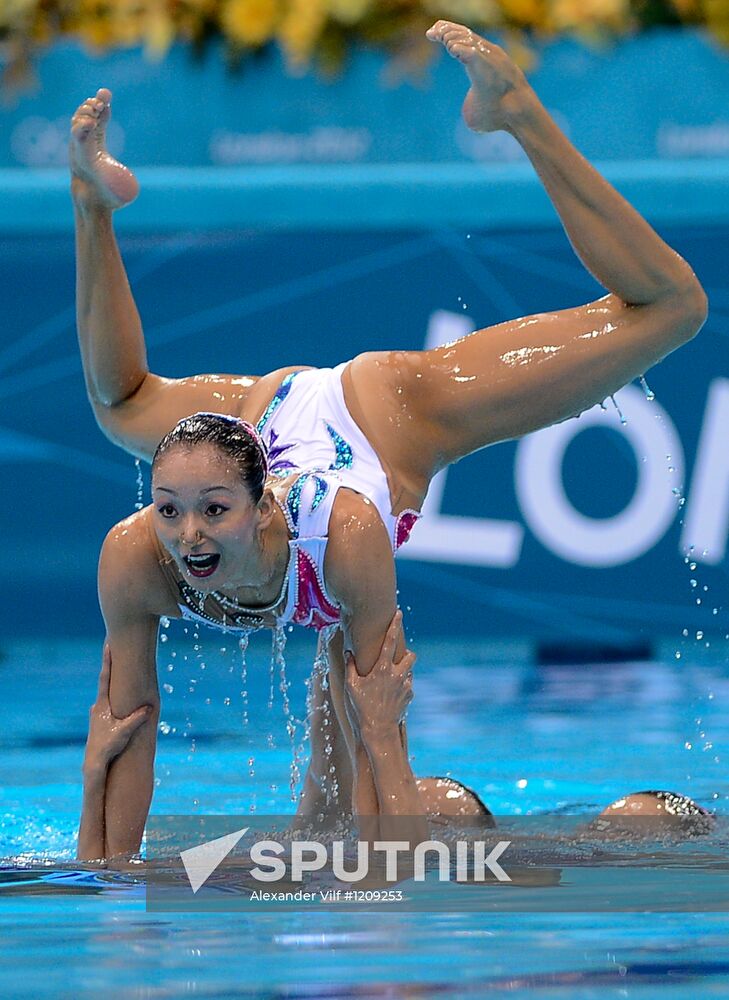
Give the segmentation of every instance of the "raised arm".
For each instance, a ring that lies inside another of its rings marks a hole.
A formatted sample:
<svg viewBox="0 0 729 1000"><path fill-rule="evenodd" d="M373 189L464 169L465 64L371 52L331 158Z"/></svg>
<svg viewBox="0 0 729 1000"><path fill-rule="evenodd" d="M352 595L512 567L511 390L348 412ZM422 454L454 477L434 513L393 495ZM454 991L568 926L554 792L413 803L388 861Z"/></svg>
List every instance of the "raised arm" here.
<svg viewBox="0 0 729 1000"><path fill-rule="evenodd" d="M160 573L154 557L145 544L147 540L141 512L112 529L103 545L99 568L99 595L106 626L112 665L109 695L110 712L119 719L143 705L152 706L152 710L121 753L112 762L107 775L105 795L105 856L131 855L139 850L153 792L153 769L159 713L159 694L156 672L156 646L159 617L150 593L155 573Z"/></svg>

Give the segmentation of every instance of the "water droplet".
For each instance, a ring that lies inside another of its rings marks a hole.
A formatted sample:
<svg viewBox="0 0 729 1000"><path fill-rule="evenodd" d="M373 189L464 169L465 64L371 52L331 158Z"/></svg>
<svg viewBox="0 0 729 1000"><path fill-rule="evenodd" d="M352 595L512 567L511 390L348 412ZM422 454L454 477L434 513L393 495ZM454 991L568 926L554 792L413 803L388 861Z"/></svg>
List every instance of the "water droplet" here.
<svg viewBox="0 0 729 1000"><path fill-rule="evenodd" d="M702 630L697 630L695 637L698 641L699 640L703 639L704 634Z"/></svg>
<svg viewBox="0 0 729 1000"><path fill-rule="evenodd" d="M611 395L610 398L616 410L622 425L626 425L627 421L621 409L616 400L614 395Z"/></svg>
<svg viewBox="0 0 729 1000"><path fill-rule="evenodd" d="M677 650L674 654L675 659L678 660L681 658L681 652Z"/></svg>
<svg viewBox="0 0 729 1000"><path fill-rule="evenodd" d="M170 683L166 683L164 684L163 685L163 689L166 693L170 694L174 691L173 685L169 684Z"/></svg>
<svg viewBox="0 0 729 1000"><path fill-rule="evenodd" d="M640 376L639 380L642 387L644 391L646 399L649 401L653 401L655 398L655 394L649 387L644 376Z"/></svg>
<svg viewBox="0 0 729 1000"><path fill-rule="evenodd" d="M167 735L170 733L171 729L170 725L164 721L160 721L159 726L159 730L162 734Z"/></svg>
<svg viewBox="0 0 729 1000"><path fill-rule="evenodd" d="M136 497L135 508L137 510L141 510L144 505L143 499L144 487L144 483L142 471L141 462L139 458L135 458L137 495Z"/></svg>
<svg viewBox="0 0 729 1000"><path fill-rule="evenodd" d="M690 750L694 747L692 747L692 743L688 741L684 742L684 747L686 750Z"/></svg>

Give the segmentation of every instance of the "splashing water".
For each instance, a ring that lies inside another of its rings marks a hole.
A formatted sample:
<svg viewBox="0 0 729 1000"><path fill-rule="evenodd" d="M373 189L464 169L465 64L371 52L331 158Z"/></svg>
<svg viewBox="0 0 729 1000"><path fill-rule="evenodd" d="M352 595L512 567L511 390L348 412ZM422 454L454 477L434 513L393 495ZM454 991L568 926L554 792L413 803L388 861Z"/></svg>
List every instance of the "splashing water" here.
<svg viewBox="0 0 729 1000"><path fill-rule="evenodd" d="M292 713L288 694L290 685L286 675L285 651L286 645L286 632L283 626L276 626L272 633L272 670L278 667L279 677L279 690L282 696L282 709L286 722L286 729L291 745L292 759L290 767L290 784L291 800L296 802L296 788L300 779L300 773L299 758L297 754L296 739L297 721Z"/></svg>
<svg viewBox="0 0 729 1000"><path fill-rule="evenodd" d="M649 401L655 401L655 393L651 390L646 381L645 376L641 375L639 379L640 384L644 391L646 399Z"/></svg>
<svg viewBox="0 0 729 1000"><path fill-rule="evenodd" d="M135 510L141 510L144 506L143 498L144 492L144 482L142 470L141 461L139 458L135 458L136 478L137 496L135 504Z"/></svg>
<svg viewBox="0 0 729 1000"><path fill-rule="evenodd" d="M242 722L243 726L247 727L249 722L248 709L247 668L247 653L250 636L248 632L244 632L239 640L238 644L241 656L241 680Z"/></svg>
<svg viewBox="0 0 729 1000"><path fill-rule="evenodd" d="M331 699L325 694L329 689L329 662L328 655L329 645L337 627L334 626L321 632L321 637L311 675L307 680L306 715L303 737L298 752L303 756L304 744L311 734L312 728L320 723L326 761L326 773L321 776L323 780L323 788L328 806L339 801L339 788L335 761L332 756L334 751L332 739L332 710ZM315 695L318 687L324 695L319 705L315 704ZM316 717L318 713L322 713L320 720Z"/></svg>
<svg viewBox="0 0 729 1000"><path fill-rule="evenodd" d="M626 426L627 421L616 400L614 395L611 395L610 398L617 412L621 424Z"/></svg>

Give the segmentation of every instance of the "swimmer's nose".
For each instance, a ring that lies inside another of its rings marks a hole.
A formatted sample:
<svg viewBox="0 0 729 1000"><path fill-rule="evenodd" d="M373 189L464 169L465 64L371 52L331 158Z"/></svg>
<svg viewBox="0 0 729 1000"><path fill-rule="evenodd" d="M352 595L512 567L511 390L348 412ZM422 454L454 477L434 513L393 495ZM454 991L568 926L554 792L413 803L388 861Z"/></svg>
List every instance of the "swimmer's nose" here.
<svg viewBox="0 0 729 1000"><path fill-rule="evenodd" d="M183 522L180 533L180 545L185 546L193 547L200 545L203 539L201 531L192 521Z"/></svg>

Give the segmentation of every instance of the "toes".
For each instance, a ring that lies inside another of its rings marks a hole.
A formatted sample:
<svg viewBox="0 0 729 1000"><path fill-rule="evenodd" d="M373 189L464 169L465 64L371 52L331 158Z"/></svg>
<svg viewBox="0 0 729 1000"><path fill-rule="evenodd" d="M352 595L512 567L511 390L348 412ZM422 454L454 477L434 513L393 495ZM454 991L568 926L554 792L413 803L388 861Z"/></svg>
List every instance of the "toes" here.
<svg viewBox="0 0 729 1000"><path fill-rule="evenodd" d="M72 121L71 130L71 135L77 139L85 139L93 129L96 123L86 118Z"/></svg>

